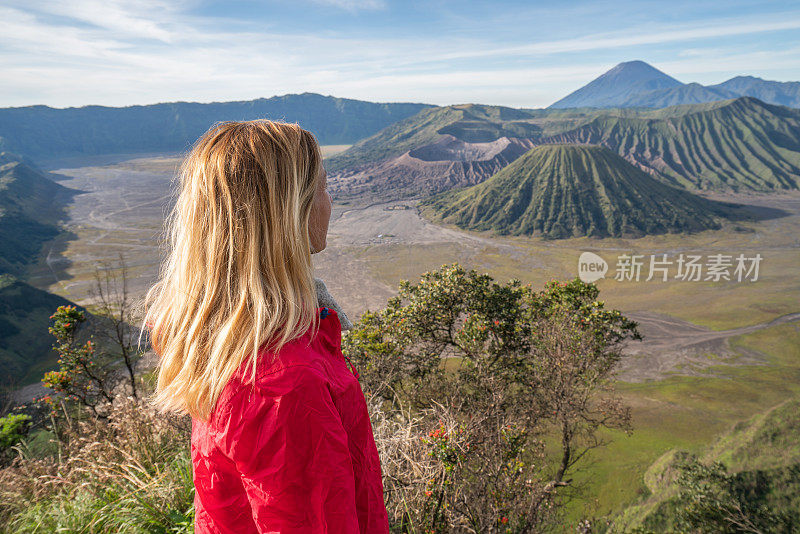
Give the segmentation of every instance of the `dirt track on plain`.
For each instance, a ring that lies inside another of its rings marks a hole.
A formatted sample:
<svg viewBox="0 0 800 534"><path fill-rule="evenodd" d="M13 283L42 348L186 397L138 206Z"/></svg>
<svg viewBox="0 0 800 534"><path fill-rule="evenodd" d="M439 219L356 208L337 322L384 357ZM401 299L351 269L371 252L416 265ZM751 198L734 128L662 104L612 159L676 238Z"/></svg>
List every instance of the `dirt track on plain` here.
<svg viewBox="0 0 800 534"><path fill-rule="evenodd" d="M622 359L618 368L619 378L629 382L637 382L660 379L671 374L696 375L708 375L710 367L723 363L731 365L760 364L765 363L763 356L756 352L731 347L730 340L735 337L748 334L770 327L800 321L800 313L787 314L768 322L727 330L715 331L669 316L650 312L629 313L627 316L639 323L639 329L645 339L641 342L634 341L628 342L625 352L626 357Z"/></svg>

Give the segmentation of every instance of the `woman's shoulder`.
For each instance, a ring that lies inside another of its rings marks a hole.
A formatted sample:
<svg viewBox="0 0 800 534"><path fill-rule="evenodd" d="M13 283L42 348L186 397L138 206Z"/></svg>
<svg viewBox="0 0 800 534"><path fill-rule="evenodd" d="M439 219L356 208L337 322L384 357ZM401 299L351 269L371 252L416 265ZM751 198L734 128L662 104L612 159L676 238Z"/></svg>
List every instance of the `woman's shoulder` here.
<svg viewBox="0 0 800 534"><path fill-rule="evenodd" d="M320 307L318 311L318 329L314 331L310 329L300 336L286 343L278 352L274 353L264 349L259 350L255 374L256 384L262 383L267 384L275 380L282 371L289 368L298 367L296 371L303 372L302 368L313 368L320 372L327 372L330 368L330 362L337 357L341 347L341 326L336 312L326 307ZM243 365L236 376L252 382L252 368L248 365Z"/></svg>
<svg viewBox="0 0 800 534"><path fill-rule="evenodd" d="M252 366L249 359L243 362L231 378L222 393L217 404L219 410L230 411L232 402L245 402L254 394L271 397L281 397L293 391L319 388L323 385L329 385L332 380L332 364L338 353L341 336L341 330L334 311L323 309L320 315L320 325L316 335L310 331L286 344L275 354L262 348L258 353L254 380Z"/></svg>
<svg viewBox="0 0 800 534"><path fill-rule="evenodd" d="M278 366L269 372L258 375L254 382L235 377L230 380L221 394L212 414L212 425L224 427L231 423L233 419L247 419L247 414L266 402L270 403L281 402L281 399L293 398L299 394L303 395L323 393L331 382L327 371L321 363L313 359L305 362L294 362Z"/></svg>

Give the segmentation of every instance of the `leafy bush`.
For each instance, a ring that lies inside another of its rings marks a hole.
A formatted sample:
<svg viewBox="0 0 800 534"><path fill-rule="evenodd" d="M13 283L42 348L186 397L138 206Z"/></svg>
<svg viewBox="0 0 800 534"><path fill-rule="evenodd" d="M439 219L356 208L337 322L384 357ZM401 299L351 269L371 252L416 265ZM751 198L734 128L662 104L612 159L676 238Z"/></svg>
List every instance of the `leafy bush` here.
<svg viewBox="0 0 800 534"><path fill-rule="evenodd" d="M774 509L765 502L765 496L769 492L770 476L754 477L747 473L739 474L728 473L726 466L720 462L713 462L709 466L694 459L681 465L677 481L680 492L675 501L676 522L679 529L686 532L729 534L750 533L784 533L796 532L795 528L800 527L800 514L796 511ZM796 481L800 478L800 469L795 465L790 476Z"/></svg>
<svg viewBox="0 0 800 534"><path fill-rule="evenodd" d="M695 454L675 448L657 460L647 471L644 480L652 494L611 519L614 532L668 533L675 532L717 532L724 533L757 532L784 533L800 531L800 451L796 434L800 426L800 398L792 398L739 423L709 446Z"/></svg>
<svg viewBox="0 0 800 534"><path fill-rule="evenodd" d="M343 350L361 370L362 386L374 405L373 417L382 457L387 506L393 530L423 532L531 532L556 520L559 506L568 496L572 470L590 450L603 444L596 432L601 427L630 430L630 411L610 392L614 366L621 356L621 343L626 339L639 337L635 324L597 300L598 288L578 280L548 283L541 292L513 280L504 285L454 264L424 274L417 285L402 281L398 296L389 300L386 310L366 313L343 341Z"/></svg>
<svg viewBox="0 0 800 534"><path fill-rule="evenodd" d="M31 422L30 416L23 414L12 414L4 417L0 417L0 457L5 458L11 453L10 449L19 442L27 435Z"/></svg>
<svg viewBox="0 0 800 534"><path fill-rule="evenodd" d="M74 306L60 306L51 317L53 324L48 330L57 340L53 347L59 355L59 369L45 373L42 383L46 387L72 400L76 400L99 416L98 408L102 405L112 402L113 398L108 386L107 372L96 362L93 340L79 341L77 333L86 319L85 313Z"/></svg>

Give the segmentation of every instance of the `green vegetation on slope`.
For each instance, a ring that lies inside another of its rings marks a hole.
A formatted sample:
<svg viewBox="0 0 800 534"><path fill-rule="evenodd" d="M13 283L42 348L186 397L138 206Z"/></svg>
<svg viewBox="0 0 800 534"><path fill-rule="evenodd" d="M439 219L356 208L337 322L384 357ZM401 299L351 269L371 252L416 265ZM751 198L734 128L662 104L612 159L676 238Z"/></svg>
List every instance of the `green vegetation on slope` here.
<svg viewBox="0 0 800 534"><path fill-rule="evenodd" d="M748 96L728 101L670 108L642 116L624 117L612 114L598 118L569 132L546 138L543 142L596 144L606 146L630 161L655 172L655 176L670 184L699 189L772 191L800 188L800 110L769 105Z"/></svg>
<svg viewBox="0 0 800 534"><path fill-rule="evenodd" d="M590 144L606 146L667 184L690 189L734 191L761 191L800 189L800 110L770 105L749 97L737 99L667 107L662 109L573 109L519 110L494 106L464 105L426 109L413 116L392 125L328 160L327 167L332 172L357 171L369 174L374 166L411 150L433 145L449 134L467 143L488 142L504 136L526 138L540 144ZM690 92L694 86L684 86Z"/></svg>
<svg viewBox="0 0 800 534"><path fill-rule="evenodd" d="M651 512L656 505L673 494L662 491L672 482L673 471L663 476L668 466L675 458L675 451L688 451L703 458L705 451L742 421L756 417L779 404L800 395L800 325L793 323L769 328L734 339L731 344L736 350L757 351L763 355L764 362L751 365L722 364L709 369L707 374L695 376L676 376L663 380L619 385L624 399L634 406L633 418L635 430L631 439L621 435L609 437L614 441L601 455L594 455L595 465L590 473L586 474L590 495L596 496L598 505L595 512L614 515L625 509L625 515L615 523L630 526ZM763 451L779 460L783 452L777 448ZM736 471L732 464L728 470Z"/></svg>
<svg viewBox="0 0 800 534"><path fill-rule="evenodd" d="M430 106L416 103L378 103L338 98L311 93L304 93L240 102L191 103L180 102L118 108L95 106L61 109L39 106L0 109L0 149L13 151L33 157L51 157L55 155L65 155L184 151L206 130L217 121L265 118L297 123L314 133L321 144L350 144Z"/></svg>
<svg viewBox="0 0 800 534"><path fill-rule="evenodd" d="M69 196L69 190L51 180L43 173L11 153L0 153L0 376L5 384L25 384L38 381L44 369L53 364L55 357L51 349L51 339L46 335L49 317L59 305L71 304L67 299L35 288L15 277L24 274L26 267L36 261L43 244L61 232L57 224L62 215L61 201Z"/></svg>
<svg viewBox="0 0 800 534"><path fill-rule="evenodd" d="M52 338L46 334L49 324L49 317L58 306L72 304L67 299L35 288L7 274L0 274L0 375L5 383L25 384L38 382L45 370L55 363L55 353L51 350Z"/></svg>
<svg viewBox="0 0 800 534"><path fill-rule="evenodd" d="M56 235L59 231L56 225L61 213L56 203L56 199L67 194L67 190L51 180L39 171L16 159L8 153L0 153L0 273L7 272L19 274L24 266L35 259L43 243Z"/></svg>
<svg viewBox="0 0 800 534"><path fill-rule="evenodd" d="M797 439L800 428L800 399L790 399L767 411L737 425L698 456L677 450L669 451L651 466L644 478L651 495L644 503L632 507L623 513L619 522L629 527L640 526L651 532L672 532L688 520L695 524L700 520L704 525L725 524L724 515L735 508L748 520L776 532L789 532L800 527L800 446ZM713 503L721 517L700 508L693 502L698 491L712 491L717 502ZM700 487L694 487L699 481Z"/></svg>
<svg viewBox="0 0 800 534"><path fill-rule="evenodd" d="M604 147L580 145L544 145L532 149L485 182L460 191L444 193L422 202L437 219L471 230L490 230L499 234L530 235L557 239L578 236L627 236L701 230L719 227L716 217L732 211L731 205L712 202L662 184Z"/></svg>

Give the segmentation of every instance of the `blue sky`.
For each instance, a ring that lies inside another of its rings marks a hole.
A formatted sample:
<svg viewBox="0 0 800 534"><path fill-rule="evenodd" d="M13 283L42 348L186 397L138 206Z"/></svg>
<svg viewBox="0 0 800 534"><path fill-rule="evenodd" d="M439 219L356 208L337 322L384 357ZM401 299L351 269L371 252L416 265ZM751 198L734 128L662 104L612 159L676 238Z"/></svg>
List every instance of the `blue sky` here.
<svg viewBox="0 0 800 534"><path fill-rule="evenodd" d="M545 107L621 62L640 58L684 82L717 83L744 73L779 81L800 80L800 3L781 1L566 1L509 1L273 0L228 1L104 0L4 0L0 5L0 107L42 104L60 107L96 104L117 106L172 101L213 101L244 100L305 91L382 102L407 101L446 104L472 102L523 107Z"/></svg>

